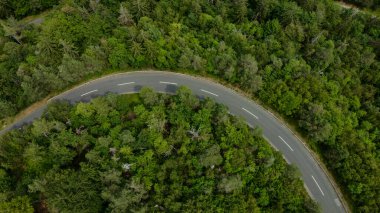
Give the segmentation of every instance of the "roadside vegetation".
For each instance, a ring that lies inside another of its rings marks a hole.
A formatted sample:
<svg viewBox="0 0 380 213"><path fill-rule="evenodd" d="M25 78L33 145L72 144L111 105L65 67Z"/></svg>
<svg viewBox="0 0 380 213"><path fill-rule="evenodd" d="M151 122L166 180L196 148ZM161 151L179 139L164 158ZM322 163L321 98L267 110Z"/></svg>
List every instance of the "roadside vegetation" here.
<svg viewBox="0 0 380 213"><path fill-rule="evenodd" d="M380 65L379 61L380 41L380 22L378 18L351 10L343 9L330 0L256 0L250 1L196 0L171 1L167 0L107 1L77 1L67 0L54 7L41 25L20 25L17 20L8 16L23 17L11 11L1 22L0 36L0 119L14 116L17 112L53 92L62 90L91 75L97 75L112 70L151 68L169 70L186 70L202 75L210 75L235 85L274 109L297 126L299 131L305 135L311 148L321 155L326 165L333 173L355 210L363 212L375 212L380 210L380 156L379 152L380 140ZM8 9L0 4L1 10Z"/></svg>
<svg viewBox="0 0 380 213"><path fill-rule="evenodd" d="M371 10L375 10L380 9L380 1L378 0L343 0L340 2L343 2L351 4L356 6L360 8L370 9Z"/></svg>
<svg viewBox="0 0 380 213"><path fill-rule="evenodd" d="M18 19L20 19L26 16L34 15L39 13L45 10L53 7L59 4L60 0L32 0L34 1L26 0L1 0L0 3L0 18L3 19L10 17L14 17Z"/></svg>
<svg viewBox="0 0 380 213"><path fill-rule="evenodd" d="M359 9L362 11L372 15L378 16L379 18L380 14L380 0L338 0L336 1L341 5L346 8Z"/></svg>
<svg viewBox="0 0 380 213"><path fill-rule="evenodd" d="M79 103L73 106L64 101L50 104L42 117L20 130L13 130L0 138L0 209L6 212L47 212L132 212L136 211L193 212L318 212L319 208L306 192L299 173L295 167L287 164L278 152L273 150L261 136L260 129L250 129L244 121L230 115L226 107L215 103L210 99L200 100L191 94L189 89L183 87L178 90L176 95L158 94L145 87L138 95L110 95L94 99L89 103Z"/></svg>

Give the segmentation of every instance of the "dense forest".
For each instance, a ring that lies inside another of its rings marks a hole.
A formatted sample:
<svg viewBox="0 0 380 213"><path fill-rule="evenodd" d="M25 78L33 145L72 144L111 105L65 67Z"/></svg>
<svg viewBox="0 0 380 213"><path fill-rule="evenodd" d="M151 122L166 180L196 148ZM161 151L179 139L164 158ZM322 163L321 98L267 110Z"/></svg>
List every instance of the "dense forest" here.
<svg viewBox="0 0 380 213"><path fill-rule="evenodd" d="M235 85L271 107L297 126L299 130L308 140L309 146L321 155L326 165L333 173L353 207L360 212L375 212L380 210L380 93L380 21L377 17L351 10L344 9L331 0L238 0L234 1L214 0L131 0L127 1L65 0L52 8L41 24L22 24L10 15L1 21L0 36L0 118L9 117L52 92L62 90L91 75L99 75L105 71L150 68L171 70L190 71L199 75L210 75ZM33 13L34 9L24 9L25 3L7 8L0 3L1 10L17 18L23 16L20 10ZM39 8L50 8L55 2L51 1L48 6Z"/></svg>
<svg viewBox="0 0 380 213"><path fill-rule="evenodd" d="M318 212L319 208L306 192L297 169L286 163L279 152L273 150L262 137L259 129L250 129L242 119L229 115L227 108L208 99L200 100L188 89L182 86L175 95L158 94L144 87L139 95L119 95L112 94L94 99L89 103L79 103L73 106L66 102L57 102L50 105L41 118L20 130L13 130L0 138L0 210L7 212L32 212L34 208L38 212L118 212L254 212Z"/></svg>

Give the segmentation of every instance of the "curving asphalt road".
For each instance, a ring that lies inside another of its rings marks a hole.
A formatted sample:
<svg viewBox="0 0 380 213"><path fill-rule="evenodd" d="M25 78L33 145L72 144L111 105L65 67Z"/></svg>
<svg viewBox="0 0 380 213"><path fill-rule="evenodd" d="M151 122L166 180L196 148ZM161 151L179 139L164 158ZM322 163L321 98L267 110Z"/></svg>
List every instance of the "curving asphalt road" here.
<svg viewBox="0 0 380 213"><path fill-rule="evenodd" d="M159 92L174 93L179 86L183 85L191 89L196 96L201 97L211 97L216 101L227 106L232 114L243 117L249 125L262 127L264 137L268 140L273 147L281 152L288 163L294 164L299 168L307 190L313 199L314 199L321 205L323 212L346 212L337 194L325 173L311 155L306 147L295 137L291 131L282 124L271 114L255 103L233 91L223 86L201 78L197 78L186 75L169 72L153 71L142 71L140 72L132 72L107 76L84 84L63 93L49 100L69 100L70 102L87 101L97 96L103 95L109 92L118 93L135 93L145 86L150 87ZM0 131L0 135L12 128L18 128L26 123L29 123L36 118L40 117L46 106L43 106L7 128Z"/></svg>

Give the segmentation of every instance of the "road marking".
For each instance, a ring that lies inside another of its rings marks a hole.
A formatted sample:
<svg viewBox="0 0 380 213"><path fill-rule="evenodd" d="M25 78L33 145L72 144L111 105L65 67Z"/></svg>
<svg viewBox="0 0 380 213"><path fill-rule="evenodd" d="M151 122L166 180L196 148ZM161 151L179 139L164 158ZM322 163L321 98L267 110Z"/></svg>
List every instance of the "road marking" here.
<svg viewBox="0 0 380 213"><path fill-rule="evenodd" d="M121 92L123 93L119 93L122 94L134 94L139 92Z"/></svg>
<svg viewBox="0 0 380 213"><path fill-rule="evenodd" d="M124 83L116 84L119 86L127 85L136 83L134 82L128 82Z"/></svg>
<svg viewBox="0 0 380 213"><path fill-rule="evenodd" d="M341 207L341 203L337 197L336 199L334 199L335 202L338 207Z"/></svg>
<svg viewBox="0 0 380 213"><path fill-rule="evenodd" d="M158 83L165 84L177 85L177 83L169 82L161 81Z"/></svg>
<svg viewBox="0 0 380 213"><path fill-rule="evenodd" d="M207 93L218 97L218 95L214 93L210 92L206 90L200 89L201 91Z"/></svg>
<svg viewBox="0 0 380 213"><path fill-rule="evenodd" d="M242 108L242 109L257 119L259 118L256 116L256 115L244 108Z"/></svg>
<svg viewBox="0 0 380 213"><path fill-rule="evenodd" d="M83 94L80 96L84 96L94 92L99 91L97 89L95 90L93 90Z"/></svg>
<svg viewBox="0 0 380 213"><path fill-rule="evenodd" d="M304 186L306 190L312 199L315 200L314 196L313 195L305 183L304 182Z"/></svg>
<svg viewBox="0 0 380 213"><path fill-rule="evenodd" d="M312 178L321 192L324 197L324 194L321 188L313 176L311 175Z"/></svg>
<svg viewBox="0 0 380 213"><path fill-rule="evenodd" d="M286 155L283 155L284 160L288 163L286 164L291 164L289 160L284 156Z"/></svg>
<svg viewBox="0 0 380 213"><path fill-rule="evenodd" d="M294 151L288 143L280 136L278 136L289 148L291 151Z"/></svg>

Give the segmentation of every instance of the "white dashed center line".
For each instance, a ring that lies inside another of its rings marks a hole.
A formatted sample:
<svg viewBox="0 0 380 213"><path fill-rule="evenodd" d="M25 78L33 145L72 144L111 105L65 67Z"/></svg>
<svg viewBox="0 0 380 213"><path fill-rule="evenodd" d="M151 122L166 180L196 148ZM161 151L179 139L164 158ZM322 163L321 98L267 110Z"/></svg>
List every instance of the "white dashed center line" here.
<svg viewBox="0 0 380 213"><path fill-rule="evenodd" d="M164 84L177 85L177 83L171 82L160 81L159 83Z"/></svg>
<svg viewBox="0 0 380 213"><path fill-rule="evenodd" d="M124 83L116 84L119 86L127 85L136 83L134 82L128 82Z"/></svg>
<svg viewBox="0 0 380 213"><path fill-rule="evenodd" d="M218 95L214 93L210 92L206 90L200 89L201 91L207 93L218 97Z"/></svg>
<svg viewBox="0 0 380 213"><path fill-rule="evenodd" d="M288 147L291 151L294 151L290 145L280 136L278 136Z"/></svg>
<svg viewBox="0 0 380 213"><path fill-rule="evenodd" d="M256 116L256 115L244 108L242 108L243 110L247 112L247 113L251 115L257 119L259 118Z"/></svg>
<svg viewBox="0 0 380 213"><path fill-rule="evenodd" d="M321 188L313 176L311 176L314 181L321 192L324 197L324 194Z"/></svg>
<svg viewBox="0 0 380 213"><path fill-rule="evenodd" d="M83 94L80 96L84 96L94 92L99 91L97 89L95 90L93 90Z"/></svg>

